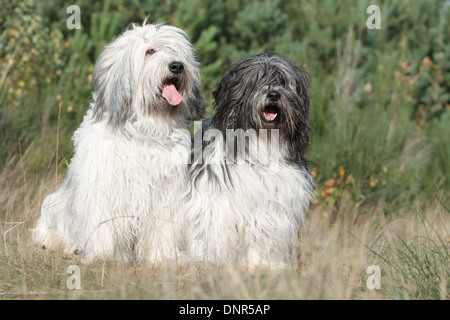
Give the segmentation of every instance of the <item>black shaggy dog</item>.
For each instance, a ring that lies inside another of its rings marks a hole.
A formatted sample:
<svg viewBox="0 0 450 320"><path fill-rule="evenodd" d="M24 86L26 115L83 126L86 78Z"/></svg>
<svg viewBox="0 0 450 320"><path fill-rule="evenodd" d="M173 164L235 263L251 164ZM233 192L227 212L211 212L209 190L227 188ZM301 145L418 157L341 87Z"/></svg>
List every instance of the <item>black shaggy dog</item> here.
<svg viewBox="0 0 450 320"><path fill-rule="evenodd" d="M194 148L194 161L190 170L190 191L187 199L186 226L188 238L188 256L196 262L209 262L221 265L230 265L286 267L290 261L292 248L297 242L299 224L304 220L312 198L313 182L307 168L306 152L310 141L308 78L306 74L299 66L276 53L263 53L248 58L234 65L226 72L213 96L215 100L216 112L201 132L201 143Z"/></svg>

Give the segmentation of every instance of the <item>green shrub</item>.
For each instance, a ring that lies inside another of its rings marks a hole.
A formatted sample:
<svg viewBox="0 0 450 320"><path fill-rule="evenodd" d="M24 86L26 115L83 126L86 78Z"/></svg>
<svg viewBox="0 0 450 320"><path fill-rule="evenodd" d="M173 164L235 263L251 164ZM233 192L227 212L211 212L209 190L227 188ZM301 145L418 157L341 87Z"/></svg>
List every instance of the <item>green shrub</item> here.
<svg viewBox="0 0 450 320"><path fill-rule="evenodd" d="M450 15L450 7L445 0L400 1L318 0L249 1L244 3L236 0L215 0L148 2L143 3L133 0L111 0L103 2L81 0L76 3L81 9L81 30L69 30L66 26L67 2L62 0L38 1L31 0L21 1L13 0L3 4L0 18L0 169L12 158L27 151L26 169L39 174L45 172L50 166L64 164L72 152L71 135L81 121L92 99L91 77L95 61L103 46L114 39L133 22L141 23L148 14L150 22L166 22L185 29L201 63L202 90L207 102L207 116L214 114L211 94L230 65L249 55L269 50L275 50L303 67L311 75L311 120L313 128L312 143L309 155L318 184L318 200L338 205L343 193L348 191L358 203L383 204L387 212L411 203L412 199L432 199L435 192L449 192L449 145L447 141L450 115L450 30L447 26ZM380 31L366 29L367 8L372 2L380 6L382 18Z"/></svg>

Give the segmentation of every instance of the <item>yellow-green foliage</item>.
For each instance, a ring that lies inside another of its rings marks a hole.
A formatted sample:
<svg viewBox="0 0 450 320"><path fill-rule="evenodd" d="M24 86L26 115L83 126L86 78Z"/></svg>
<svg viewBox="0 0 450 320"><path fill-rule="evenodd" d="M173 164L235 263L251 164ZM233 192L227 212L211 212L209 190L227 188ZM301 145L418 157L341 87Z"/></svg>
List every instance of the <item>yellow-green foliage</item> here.
<svg viewBox="0 0 450 320"><path fill-rule="evenodd" d="M449 298L448 247L449 239L448 202L450 198L450 3L446 0L399 0L393 1L351 0L209 0L153 1L115 0L101 1L83 0L73 1L81 9L81 30L71 30L66 27L68 1L8 0L0 3L0 297L103 298L421 298L431 299ZM304 68L311 77L311 109L312 139L308 157L317 184L316 197L307 229L301 234L302 244L292 270L274 275L270 272L250 274L242 270L173 269L153 266L119 267L112 263L102 263L82 269L85 286L81 292L69 292L64 286L66 265L80 262L75 258L40 251L30 245L28 232L38 217L41 201L62 179L73 150L71 136L81 121L92 99L92 72L99 51L134 22L141 24L147 15L149 22L166 22L186 30L201 64L202 91L207 103L207 116L214 114L212 93L224 72L234 63L249 55L265 51L277 51ZM365 287L365 269L370 262L383 265L384 288L374 294ZM381 29L369 30L366 26L367 6L377 4L381 10ZM404 222L406 226L398 232L394 227Z"/></svg>
<svg viewBox="0 0 450 320"><path fill-rule="evenodd" d="M91 76L96 58L103 47L133 22L141 23L148 14L150 22L168 22L186 30L201 62L202 90L208 104L207 115L213 114L212 92L226 69L233 63L251 54L269 50L277 51L305 68L311 77L313 141L309 156L319 184L320 200L337 203L345 188L358 200L371 201L382 198L388 203L403 203L412 199L422 190L428 198L438 189L448 190L450 183L449 175L448 146L443 139L450 122L450 59L449 28L445 27L450 14L450 6L444 1L411 1L379 2L382 16L381 30L369 30L366 26L368 1L345 0L337 1L245 1L204 0L196 1L140 2L129 0L111 0L103 2L77 1L81 11L81 30L67 29L66 2L61 0L45 1L14 1L5 3L0 14L1 27L0 76L0 156L2 167L14 156L31 148L25 167L38 175L51 163L56 164L71 156L72 147L70 136L80 122L92 98ZM336 187L332 196L324 196L341 166L351 178L351 182Z"/></svg>

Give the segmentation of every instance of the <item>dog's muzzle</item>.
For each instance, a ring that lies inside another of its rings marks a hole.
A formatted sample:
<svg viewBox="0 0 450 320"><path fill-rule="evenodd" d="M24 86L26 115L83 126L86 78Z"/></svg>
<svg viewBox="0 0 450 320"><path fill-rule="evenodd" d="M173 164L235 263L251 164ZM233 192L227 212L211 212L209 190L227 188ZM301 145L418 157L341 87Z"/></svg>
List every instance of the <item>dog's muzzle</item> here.
<svg viewBox="0 0 450 320"><path fill-rule="evenodd" d="M279 114L280 110L278 106L279 100L281 99L281 95L279 91L274 90L270 90L267 96L267 98L268 102L264 108L262 112L262 117L264 122L268 123L272 123L276 121Z"/></svg>
<svg viewBox="0 0 450 320"><path fill-rule="evenodd" d="M179 91L180 87L180 81L179 77L184 71L184 66L182 62L176 61L172 61L168 66L169 70L174 76L169 78L164 82L162 91L162 95L167 101L170 105L175 106L179 105L183 98Z"/></svg>

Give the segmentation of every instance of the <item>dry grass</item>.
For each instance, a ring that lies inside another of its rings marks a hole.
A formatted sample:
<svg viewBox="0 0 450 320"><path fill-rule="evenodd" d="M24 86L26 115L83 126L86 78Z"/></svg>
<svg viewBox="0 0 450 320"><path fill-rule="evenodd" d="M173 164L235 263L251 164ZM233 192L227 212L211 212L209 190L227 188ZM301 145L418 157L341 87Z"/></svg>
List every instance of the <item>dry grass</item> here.
<svg viewBox="0 0 450 320"><path fill-rule="evenodd" d="M321 206L312 209L307 224L300 232L301 242L295 262L288 270L253 270L193 267L177 267L169 265L143 265L123 266L110 261L99 261L89 265L82 265L77 256L65 256L57 252L49 252L31 245L30 230L38 217L41 201L54 187L55 179L50 176L44 179L27 177L18 161L9 165L0 175L0 285L0 298L7 299L371 299L436 298L435 294L426 296L419 287L429 285L416 279L414 269L403 277L395 267L395 263L402 263L400 252L407 255L413 244L419 254L440 251L442 259L437 261L437 272L430 285L439 298L449 299L448 252L450 221L448 212L438 204L424 213L399 212L395 217L385 217L379 209L359 207L344 197L339 210ZM381 290L369 290L366 285L368 265L378 264L382 269ZM68 290L66 283L69 275L66 270L72 264L81 268L81 290ZM404 270L412 269L406 259ZM386 255L391 263L386 262Z"/></svg>

